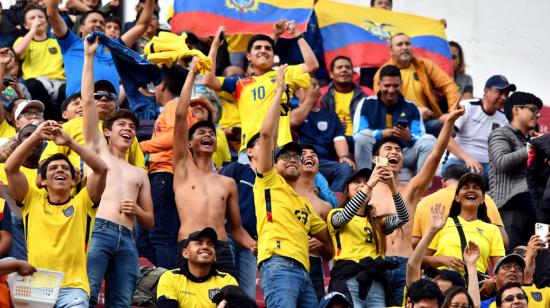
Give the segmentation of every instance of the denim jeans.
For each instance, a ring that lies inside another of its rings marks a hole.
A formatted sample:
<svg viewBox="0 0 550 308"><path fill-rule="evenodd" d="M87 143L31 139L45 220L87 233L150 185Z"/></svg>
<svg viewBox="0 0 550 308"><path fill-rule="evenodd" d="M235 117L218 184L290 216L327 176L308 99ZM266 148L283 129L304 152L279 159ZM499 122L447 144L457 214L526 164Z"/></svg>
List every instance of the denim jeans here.
<svg viewBox="0 0 550 308"><path fill-rule="evenodd" d="M353 174L353 170L348 164L330 160L326 159L319 159L319 171L331 184L331 190L338 192L343 192L345 187L346 180Z"/></svg>
<svg viewBox="0 0 550 308"><path fill-rule="evenodd" d="M347 288L352 298L353 306L355 308L364 308L371 307L375 308L386 307L386 300L384 288L380 282L373 280L369 288L366 298L362 300L359 296L359 282L354 277L346 281Z"/></svg>
<svg viewBox="0 0 550 308"><path fill-rule="evenodd" d="M9 256L13 257L19 260L27 260L27 252L25 239L24 234L24 229L23 222L21 218L17 217L18 214L12 213L11 217L12 227L12 242L10 251Z"/></svg>
<svg viewBox="0 0 550 308"><path fill-rule="evenodd" d="M90 286L90 306L95 307L98 301L99 292L103 278L105 277L105 293L106 307L130 307L132 298L137 280L139 275L139 260L134 237L132 231L126 227L101 218L96 218L89 250L87 262L87 268Z"/></svg>
<svg viewBox="0 0 550 308"><path fill-rule="evenodd" d="M395 298L397 302L401 304L403 301L404 294L403 294L406 283L406 271L408 259L409 258L397 256L386 256L384 260L391 262L395 262L399 265L396 269L387 271L387 275L389 284Z"/></svg>
<svg viewBox="0 0 550 308"><path fill-rule="evenodd" d="M301 263L290 258L275 255L260 264L260 283L267 308L305 307L303 308L318 307L318 303L309 274Z"/></svg>
<svg viewBox="0 0 550 308"><path fill-rule="evenodd" d="M427 158L432 151L435 144L435 138L431 135L426 134L420 138L411 146L403 147L403 166L413 171L418 171L421 169ZM355 154L357 166L358 169L367 168L372 169L372 153L373 147L376 142L375 137L362 133L360 133L355 136Z"/></svg>
<svg viewBox="0 0 550 308"><path fill-rule="evenodd" d="M313 287L317 297L318 301L321 301L325 294L323 266L321 257L309 256L310 264L310 272L309 272Z"/></svg>
<svg viewBox="0 0 550 308"><path fill-rule="evenodd" d="M257 266L256 268L257 259L252 253L249 249L244 248L240 247L237 243L233 241L230 234L228 234L229 243L234 259L235 268L237 273L237 278L239 286L248 297L255 299L256 297L256 280Z"/></svg>
<svg viewBox="0 0 550 308"><path fill-rule="evenodd" d="M176 252L177 236L180 226L180 222L175 202L175 198L173 188L173 174L168 172L157 172L149 175L154 212L154 218L155 224L153 228L148 231L150 245L154 254L154 259L153 263L157 266L169 269L175 268L176 264ZM141 243L137 245L143 250Z"/></svg>
<svg viewBox="0 0 550 308"><path fill-rule="evenodd" d="M78 288L61 288L56 302L54 308L65 308L72 307L85 308L89 307L88 301L89 301L87 292L85 290Z"/></svg>
<svg viewBox="0 0 550 308"><path fill-rule="evenodd" d="M465 162L464 161L457 158L450 158L445 161L441 168L441 174L445 173L444 172L449 166L454 165L459 165L466 166ZM483 168L483 177L486 191L489 187L489 174L490 164L488 163L481 163L481 164Z"/></svg>

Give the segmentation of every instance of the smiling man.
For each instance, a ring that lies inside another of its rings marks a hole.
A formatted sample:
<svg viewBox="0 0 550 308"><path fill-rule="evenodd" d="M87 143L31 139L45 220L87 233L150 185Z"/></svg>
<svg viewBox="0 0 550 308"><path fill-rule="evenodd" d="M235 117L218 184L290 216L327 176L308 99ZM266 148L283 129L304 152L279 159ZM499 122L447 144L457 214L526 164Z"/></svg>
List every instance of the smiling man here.
<svg viewBox="0 0 550 308"><path fill-rule="evenodd" d="M420 171L433 148L435 141L434 137L426 134L417 106L403 97L401 90L402 83L400 69L393 65L387 65L380 70L380 79L378 83L379 91L376 96L372 96L362 101L357 108L354 117L354 132L356 160L358 169L371 168L372 162L372 150L375 143L385 137L393 137L399 140L403 146L403 165L414 171Z"/></svg>

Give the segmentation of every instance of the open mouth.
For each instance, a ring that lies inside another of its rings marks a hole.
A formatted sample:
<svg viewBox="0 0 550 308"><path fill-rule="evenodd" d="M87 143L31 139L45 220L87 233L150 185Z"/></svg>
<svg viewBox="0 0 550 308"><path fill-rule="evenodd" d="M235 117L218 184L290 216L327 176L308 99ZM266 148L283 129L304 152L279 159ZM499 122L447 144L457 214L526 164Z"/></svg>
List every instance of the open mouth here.
<svg viewBox="0 0 550 308"><path fill-rule="evenodd" d="M128 140L132 139L132 135L128 133L122 133L121 136L122 138Z"/></svg>
<svg viewBox="0 0 550 308"><path fill-rule="evenodd" d="M397 164L399 161L400 160L396 157L389 157L388 160L389 163L392 164Z"/></svg>
<svg viewBox="0 0 550 308"><path fill-rule="evenodd" d="M477 199L477 194L473 193L470 193L466 194L466 200L470 200L472 201Z"/></svg>
<svg viewBox="0 0 550 308"><path fill-rule="evenodd" d="M209 139L202 139L200 143L201 145L212 146L213 144L213 140Z"/></svg>
<svg viewBox="0 0 550 308"><path fill-rule="evenodd" d="M54 177L54 180L57 180L62 181L66 180L66 177L62 175L58 175Z"/></svg>
<svg viewBox="0 0 550 308"><path fill-rule="evenodd" d="M313 167L315 164L315 162L311 159L305 159L304 158L303 163L305 166L309 166Z"/></svg>

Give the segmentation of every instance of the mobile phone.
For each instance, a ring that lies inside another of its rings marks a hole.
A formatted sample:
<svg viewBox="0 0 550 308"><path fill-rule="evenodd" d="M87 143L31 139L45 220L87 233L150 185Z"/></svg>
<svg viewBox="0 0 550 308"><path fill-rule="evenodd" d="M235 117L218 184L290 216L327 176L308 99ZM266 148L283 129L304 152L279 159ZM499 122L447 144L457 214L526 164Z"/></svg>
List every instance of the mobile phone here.
<svg viewBox="0 0 550 308"><path fill-rule="evenodd" d="M407 119L402 117L401 117L396 124L396 125L404 128L408 127L409 123Z"/></svg>
<svg viewBox="0 0 550 308"><path fill-rule="evenodd" d="M378 156L374 158L376 166L383 167L387 167L389 164L388 158L384 157L380 157Z"/></svg>
<svg viewBox="0 0 550 308"><path fill-rule="evenodd" d="M549 229L549 224L537 223L535 225L535 234L538 235L541 240L545 242L545 248L548 248L548 243L546 240L547 235L548 237Z"/></svg>
<svg viewBox="0 0 550 308"><path fill-rule="evenodd" d="M221 42L225 41L225 35L224 31L221 31L219 35L219 41Z"/></svg>

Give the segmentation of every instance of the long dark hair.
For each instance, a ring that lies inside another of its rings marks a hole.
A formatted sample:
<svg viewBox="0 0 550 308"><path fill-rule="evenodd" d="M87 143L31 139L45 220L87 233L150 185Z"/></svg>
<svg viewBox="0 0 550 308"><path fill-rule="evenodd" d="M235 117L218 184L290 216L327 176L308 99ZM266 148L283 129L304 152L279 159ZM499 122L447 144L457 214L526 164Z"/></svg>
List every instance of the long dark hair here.
<svg viewBox="0 0 550 308"><path fill-rule="evenodd" d="M444 301L442 305L441 304L441 308L449 308L452 300L456 295L461 294L465 294L468 300L468 304L472 307L474 306L473 300L472 299L468 292L464 287L458 286L454 286L446 291L444 294Z"/></svg>
<svg viewBox="0 0 550 308"><path fill-rule="evenodd" d="M491 223L491 222L487 214L487 207L484 201L479 205L477 213L477 218L487 223ZM461 204L453 199L449 214L449 217L453 218L459 216L461 212Z"/></svg>
<svg viewBox="0 0 550 308"><path fill-rule="evenodd" d="M385 235L384 230L384 224L383 219L386 215L375 217L375 208L371 204L367 204L365 208L365 213L368 222L371 226L373 230L374 234L374 241L376 249L376 253L383 255L385 255L386 247ZM343 208L351 198L348 197L349 191L349 185L354 181L350 181L346 186L339 204L337 208Z"/></svg>

